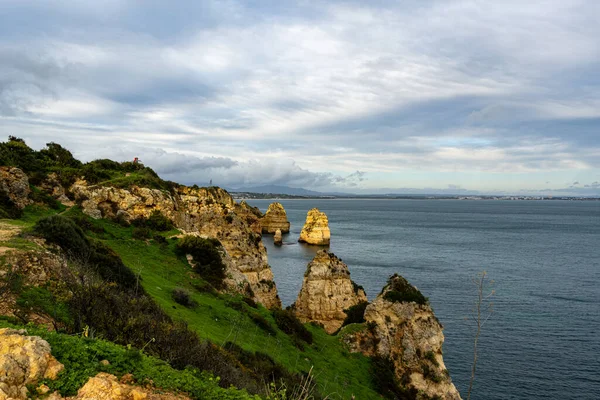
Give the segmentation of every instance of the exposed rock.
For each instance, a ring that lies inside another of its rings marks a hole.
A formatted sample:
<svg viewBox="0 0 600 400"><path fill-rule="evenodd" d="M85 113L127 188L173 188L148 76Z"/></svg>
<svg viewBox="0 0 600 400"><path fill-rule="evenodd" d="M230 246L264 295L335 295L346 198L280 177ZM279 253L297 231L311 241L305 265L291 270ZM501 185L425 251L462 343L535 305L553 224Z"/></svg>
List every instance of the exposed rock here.
<svg viewBox="0 0 600 400"><path fill-rule="evenodd" d="M262 233L274 233L278 230L281 230L282 233L288 233L290 230L290 222L288 221L286 212L283 206L279 202L275 202L270 204L266 213L262 218L260 222L262 229Z"/></svg>
<svg viewBox="0 0 600 400"><path fill-rule="evenodd" d="M177 394L167 393L150 388L144 388L128 384L126 379L119 380L113 375L106 373L99 373L94 377L90 378L87 382L78 392L77 396L66 398L69 400L139 400L143 399L152 400L186 400L191 398L186 396ZM55 400L60 400L64 398L55 393L48 399Z"/></svg>
<svg viewBox="0 0 600 400"><path fill-rule="evenodd" d="M50 173L42 183L40 187L42 189L63 204L70 207L74 205L74 202L67 197L66 191L62 184L55 173Z"/></svg>
<svg viewBox="0 0 600 400"><path fill-rule="evenodd" d="M55 379L64 366L51 355L50 345L44 340L35 336L26 336L26 331L3 328L0 332L0 400L15 399L28 399L28 392L27 385L34 384L43 379Z"/></svg>
<svg viewBox="0 0 600 400"><path fill-rule="evenodd" d="M442 357L442 347L444 339L441 325L428 304L419 304L413 302L385 300L386 295L394 286L401 287L409 284L402 276L394 275L380 294L365 310L365 329L345 335L341 336L352 352L361 352L368 356L379 356L390 359L394 366L396 376L399 382L403 382L407 388L426 395L416 398L437 398L452 400L459 400L460 396L449 376Z"/></svg>
<svg viewBox="0 0 600 400"><path fill-rule="evenodd" d="M272 272L268 264L266 251L261 240L261 229L259 218L249 206L241 206L224 190L218 187L198 188L179 186L171 192L134 186L129 189L122 189L110 187L88 186L85 181L78 181L70 189L86 214L96 218L113 218L118 215L127 220L149 216L153 211L157 210L170 219L183 233L218 239L226 252L224 262L227 267L228 283L229 289L245 293L252 292L255 300L270 308L279 308L281 304L273 278Z"/></svg>
<svg viewBox="0 0 600 400"><path fill-rule="evenodd" d="M344 310L361 302L366 302L367 298L363 289L357 286L350 278L350 274L347 265L333 254L321 249L308 265L301 290L293 307L296 316L303 322L316 322L323 325L326 331L331 334L341 327L347 315Z"/></svg>
<svg viewBox="0 0 600 400"><path fill-rule="evenodd" d="M282 245L282 231L279 229L278 228L275 232L274 237L274 244L280 246Z"/></svg>
<svg viewBox="0 0 600 400"><path fill-rule="evenodd" d="M16 206L18 208L22 209L26 206L33 202L29 199L30 190L28 178L24 172L20 169L15 167L1 166L0 169L0 190L4 191Z"/></svg>
<svg viewBox="0 0 600 400"><path fill-rule="evenodd" d="M330 245L330 229L329 229L327 216L316 208L314 208L308 211L306 221L300 235L299 242L303 242L315 245Z"/></svg>

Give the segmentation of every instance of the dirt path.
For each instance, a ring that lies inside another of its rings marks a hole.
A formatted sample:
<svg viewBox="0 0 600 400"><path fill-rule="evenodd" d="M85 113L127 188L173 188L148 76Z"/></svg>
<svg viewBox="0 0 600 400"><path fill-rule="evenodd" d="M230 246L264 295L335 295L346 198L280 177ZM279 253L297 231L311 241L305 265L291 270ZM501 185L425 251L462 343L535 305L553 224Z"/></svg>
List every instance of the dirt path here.
<svg viewBox="0 0 600 400"><path fill-rule="evenodd" d="M22 230L22 227L17 226L1 221L0 220L0 255L4 254L5 252L13 249L9 247L5 247L1 245L2 242L8 241L19 234Z"/></svg>

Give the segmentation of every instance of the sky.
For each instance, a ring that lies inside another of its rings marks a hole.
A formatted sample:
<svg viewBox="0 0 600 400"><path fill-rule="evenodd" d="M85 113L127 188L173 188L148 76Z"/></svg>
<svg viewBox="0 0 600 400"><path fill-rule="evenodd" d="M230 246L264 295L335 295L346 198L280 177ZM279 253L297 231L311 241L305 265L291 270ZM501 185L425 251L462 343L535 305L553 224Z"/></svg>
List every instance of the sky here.
<svg viewBox="0 0 600 400"><path fill-rule="evenodd" d="M60 1L0 0L0 137L18 136L38 150L50 141L60 143L84 161L100 158L128 160L138 157L165 178L188 184L214 184L231 188L273 184L318 190L358 193L485 193L600 196L600 0L543 0L265 1Z"/></svg>

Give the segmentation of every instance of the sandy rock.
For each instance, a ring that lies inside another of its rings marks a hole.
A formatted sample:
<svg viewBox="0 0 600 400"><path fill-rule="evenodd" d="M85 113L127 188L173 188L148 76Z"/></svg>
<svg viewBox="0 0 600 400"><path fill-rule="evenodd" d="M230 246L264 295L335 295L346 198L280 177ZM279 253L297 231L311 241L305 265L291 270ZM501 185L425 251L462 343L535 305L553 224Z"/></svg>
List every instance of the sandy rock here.
<svg viewBox="0 0 600 400"><path fill-rule="evenodd" d="M442 357L442 347L444 340L443 329L429 305L412 302L393 302L385 299L385 294L393 288L396 282L402 285L407 284L406 280L400 276L396 275L390 279L380 295L366 308L364 317L366 321L364 330L347 335L343 335L342 339L352 352L361 352L368 356L378 355L393 360L394 370L399 382L407 382L406 387L415 389L431 397L437 396L442 399L453 400L460 400L460 395L449 376Z"/></svg>
<svg viewBox="0 0 600 400"><path fill-rule="evenodd" d="M74 202L67 197L65 189L62 185L56 173L50 173L42 183L41 188L64 205L69 207L74 205Z"/></svg>
<svg viewBox="0 0 600 400"><path fill-rule="evenodd" d="M347 266L333 254L321 249L308 265L301 290L293 307L296 316L303 322L316 322L323 325L326 331L331 334L341 327L347 315L344 310L361 302L366 302L367 298L363 289L357 286L350 278L350 273Z"/></svg>
<svg viewBox="0 0 600 400"><path fill-rule="evenodd" d="M316 208L314 208L308 211L305 224L300 234L299 242L302 242L315 245L330 245L330 229L329 229L327 216Z"/></svg>
<svg viewBox="0 0 600 400"><path fill-rule="evenodd" d="M26 331L3 328L0 332L0 400L15 399L28 399L28 391L25 385L34 384L43 379L56 379L63 366L52 356L49 344L44 340L35 336L26 336Z"/></svg>
<svg viewBox="0 0 600 400"><path fill-rule="evenodd" d="M272 234L279 230L283 233L289 233L290 229L290 222L288 221L286 212L283 206L279 202L275 202L270 204L267 211L260 221L262 229L262 233L268 233Z"/></svg>
<svg viewBox="0 0 600 400"><path fill-rule="evenodd" d="M22 209L26 206L33 202L29 199L30 190L28 178L22 170L18 168L5 166L0 166L0 190L6 192L8 196L18 208Z"/></svg>
<svg viewBox="0 0 600 400"><path fill-rule="evenodd" d="M279 229L278 228L275 232L274 237L274 244L280 246L282 245L282 231Z"/></svg>

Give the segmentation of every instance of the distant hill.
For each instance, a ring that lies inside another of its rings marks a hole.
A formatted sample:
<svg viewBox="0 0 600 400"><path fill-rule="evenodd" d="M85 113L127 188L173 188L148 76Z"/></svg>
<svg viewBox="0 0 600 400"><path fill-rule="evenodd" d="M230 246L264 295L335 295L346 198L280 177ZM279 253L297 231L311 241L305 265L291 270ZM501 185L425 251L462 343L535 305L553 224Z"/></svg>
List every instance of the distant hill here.
<svg viewBox="0 0 600 400"><path fill-rule="evenodd" d="M302 188L297 188L280 185L264 185L260 186L247 187L239 188L234 188L228 189L229 192L236 193L255 193L276 194L280 194L296 196L322 196L326 195L325 193L309 190Z"/></svg>

